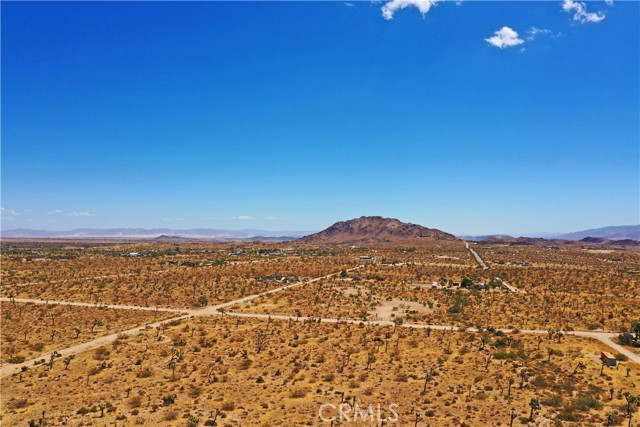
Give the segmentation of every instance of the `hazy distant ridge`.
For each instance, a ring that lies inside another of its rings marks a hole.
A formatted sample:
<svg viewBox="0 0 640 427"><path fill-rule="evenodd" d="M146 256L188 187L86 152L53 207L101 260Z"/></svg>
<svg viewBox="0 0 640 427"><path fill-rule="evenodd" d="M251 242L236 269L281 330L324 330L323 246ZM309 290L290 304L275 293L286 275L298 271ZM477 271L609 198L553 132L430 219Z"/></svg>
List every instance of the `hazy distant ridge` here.
<svg viewBox="0 0 640 427"><path fill-rule="evenodd" d="M612 240L623 240L625 239L640 240L640 225L627 225L623 226L612 226L569 233L557 236L558 239L573 240L580 240L587 237L604 238Z"/></svg>
<svg viewBox="0 0 640 427"><path fill-rule="evenodd" d="M204 228L188 229L177 229L159 228L155 229L135 228L120 228L104 229L82 228L64 231L35 230L31 229L19 229L5 230L1 232L2 237L46 238L83 237L114 238L156 238L162 236L173 236L199 238L222 239L263 237L280 237L284 236L295 237L299 237L309 233L307 232L295 231L272 231L251 229L237 230L213 229Z"/></svg>

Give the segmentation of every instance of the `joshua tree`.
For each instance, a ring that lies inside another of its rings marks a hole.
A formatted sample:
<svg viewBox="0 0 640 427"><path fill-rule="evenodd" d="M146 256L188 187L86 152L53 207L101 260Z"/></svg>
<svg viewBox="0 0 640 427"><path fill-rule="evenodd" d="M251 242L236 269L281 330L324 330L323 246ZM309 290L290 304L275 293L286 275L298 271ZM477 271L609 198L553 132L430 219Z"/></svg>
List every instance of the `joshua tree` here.
<svg viewBox="0 0 640 427"><path fill-rule="evenodd" d="M507 399L511 398L510 397L512 384L513 385L515 382L515 378L513 377L509 377L508 382L508 390Z"/></svg>
<svg viewBox="0 0 640 427"><path fill-rule="evenodd" d="M532 398L530 401L529 405L531 408L531 410L529 420L531 423L533 420L534 411L540 409L540 404L538 399L536 398Z"/></svg>
<svg viewBox="0 0 640 427"><path fill-rule="evenodd" d="M374 363L376 360L374 353L369 352L368 354L366 370L368 371L372 363Z"/></svg>
<svg viewBox="0 0 640 427"><path fill-rule="evenodd" d="M634 335L635 333L635 338L636 340L640 340L640 321L633 321L631 327L631 331Z"/></svg>
<svg viewBox="0 0 640 427"><path fill-rule="evenodd" d="M20 371L19 374L19 382L22 382L22 374L28 370L29 368L26 366L22 366Z"/></svg>
<svg viewBox="0 0 640 427"><path fill-rule="evenodd" d="M524 387L524 385L527 379L528 374L526 370L526 369L523 368L520 372L519 375L521 378L521 383L520 388L523 389Z"/></svg>
<svg viewBox="0 0 640 427"><path fill-rule="evenodd" d="M607 416L607 422L606 426L609 427L616 422L615 416L611 413L610 412Z"/></svg>
<svg viewBox="0 0 640 427"><path fill-rule="evenodd" d="M79 327L75 327L74 330L75 334L76 332L76 336L75 338L77 339L81 333L82 332L80 328Z"/></svg>
<svg viewBox="0 0 640 427"><path fill-rule="evenodd" d="M509 426L511 427L513 426L513 422L516 417L517 419L517 415L515 411L515 410L512 409L510 415L510 422Z"/></svg>
<svg viewBox="0 0 640 427"><path fill-rule="evenodd" d="M94 319L91 329L91 333L93 333L96 326L103 326L103 322L99 319Z"/></svg>
<svg viewBox="0 0 640 427"><path fill-rule="evenodd" d="M53 312L55 313L51 313L50 315L52 322L51 324L54 328L55 326L55 318L60 314Z"/></svg>
<svg viewBox="0 0 640 427"><path fill-rule="evenodd" d="M107 409L108 405L108 404L103 402L98 405L98 406L101 412L100 415L100 417L104 417L104 410Z"/></svg>
<svg viewBox="0 0 640 427"><path fill-rule="evenodd" d="M72 354L63 359L63 361L65 368L63 369L68 370L68 367L71 362L75 357L75 356L76 355Z"/></svg>
<svg viewBox="0 0 640 427"><path fill-rule="evenodd" d="M169 363L169 367L172 371L172 379L176 378L175 377L175 370L178 364L178 362L176 359L172 358Z"/></svg>
<svg viewBox="0 0 640 427"><path fill-rule="evenodd" d="M484 335L483 335L480 340L480 349L481 351L484 350L485 346L488 344L490 344L490 340L488 336Z"/></svg>
<svg viewBox="0 0 640 427"><path fill-rule="evenodd" d="M425 375L425 381L423 389L423 394L426 393L426 390L428 382L434 377L435 373L435 371L433 367L431 367L429 372Z"/></svg>
<svg viewBox="0 0 640 427"><path fill-rule="evenodd" d="M258 330L254 338L254 342L256 346L256 352L259 353L263 350L266 345L268 341L269 337L266 331L267 330Z"/></svg>
<svg viewBox="0 0 640 427"><path fill-rule="evenodd" d="M548 357L548 362L552 361L551 360L551 356L555 354L555 350L551 348L549 348L547 349Z"/></svg>
<svg viewBox="0 0 640 427"><path fill-rule="evenodd" d="M348 356L344 355L342 360L341 365L338 371L340 373L342 373L347 365L348 364L347 357Z"/></svg>
<svg viewBox="0 0 640 427"><path fill-rule="evenodd" d="M493 358L493 354L490 353L484 356L485 362L485 369L489 370L488 369L488 367L490 363Z"/></svg>
<svg viewBox="0 0 640 427"><path fill-rule="evenodd" d="M632 394L628 392L624 392L623 395L625 398L627 402L627 415L629 418L629 427L631 426L631 422L633 417L633 413L636 412L638 403L640 403L640 397Z"/></svg>
<svg viewBox="0 0 640 427"><path fill-rule="evenodd" d="M215 414L214 414L212 410L212 419L213 423L210 425L216 425L216 421L219 414L219 411L216 407Z"/></svg>
<svg viewBox="0 0 640 427"><path fill-rule="evenodd" d="M50 355L49 366L50 371L53 367L55 358L60 356L60 354L56 351L55 351Z"/></svg>
<svg viewBox="0 0 640 427"><path fill-rule="evenodd" d="M393 332L395 333L396 330L399 325L400 327L403 323L403 319L398 317L397 316L394 320L394 327Z"/></svg>
<svg viewBox="0 0 640 427"><path fill-rule="evenodd" d="M581 362L579 362L577 366L575 368L573 372L573 374L576 374L578 370L583 370L587 367L585 363Z"/></svg>
<svg viewBox="0 0 640 427"><path fill-rule="evenodd" d="M208 303L208 297L205 295L201 295L198 300L199 303L201 307L205 307Z"/></svg>

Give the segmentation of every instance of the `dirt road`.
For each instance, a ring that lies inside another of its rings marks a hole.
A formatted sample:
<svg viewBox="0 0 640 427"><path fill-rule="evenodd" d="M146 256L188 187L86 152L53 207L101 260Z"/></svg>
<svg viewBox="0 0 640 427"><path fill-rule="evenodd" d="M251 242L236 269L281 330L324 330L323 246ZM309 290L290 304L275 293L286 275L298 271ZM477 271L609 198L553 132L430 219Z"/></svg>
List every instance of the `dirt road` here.
<svg viewBox="0 0 640 427"><path fill-rule="evenodd" d="M276 319L298 321L313 320L328 323L360 324L362 320L331 318L299 317L288 315L277 315L248 313L226 312L226 308L270 294L316 282L340 274L336 272L325 276L287 285L267 291L220 304L199 309L191 310L175 310L186 314L181 316L148 324L148 325L134 328L98 338L90 341L59 350L57 351L63 356L93 349L112 342L121 334L135 334L144 329L153 329L172 321L204 316L221 315L261 319ZM640 364L640 356L612 341L618 334L610 332L590 331L563 331L563 334L595 339L619 353L626 355L631 361ZM33 359L20 364L8 364L0 367L0 379L18 372L24 367L33 367L36 360L42 359L42 356L37 359ZM452 325L434 325L403 323L400 327L408 328L457 331L460 327ZM395 325L392 321L380 320L369 320L368 324L394 327ZM532 334L548 334L548 330L522 329L519 333ZM127 309L141 309L137 306L112 306ZM504 332L511 332L511 329L499 329ZM358 266L347 271L353 271L363 266ZM40 300L30 300L37 303L45 303ZM468 331L478 331L474 328L467 328ZM57 303L66 304L66 302L57 301ZM81 305L85 303L75 303Z"/></svg>

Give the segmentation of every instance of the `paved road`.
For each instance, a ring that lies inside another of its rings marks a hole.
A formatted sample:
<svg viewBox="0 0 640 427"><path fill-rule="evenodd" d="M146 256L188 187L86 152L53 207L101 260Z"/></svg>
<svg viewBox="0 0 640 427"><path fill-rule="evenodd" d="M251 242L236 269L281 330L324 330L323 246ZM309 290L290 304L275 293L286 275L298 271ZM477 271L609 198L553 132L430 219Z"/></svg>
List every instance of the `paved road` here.
<svg viewBox="0 0 640 427"><path fill-rule="evenodd" d="M466 246L475 258L482 268L486 270L488 268L477 252L469 246L468 242L464 241L466 242L464 242Z"/></svg>
<svg viewBox="0 0 640 427"><path fill-rule="evenodd" d="M292 288L316 282L340 274L340 272L335 272L328 275L308 280L290 284L277 288L224 303L199 309L189 310L177 310L184 315L155 322L144 326L140 326L108 335L63 349L57 351L63 356L77 353L95 348L109 343L117 339L118 335L123 334L135 334L139 331L146 328L155 328L172 321L202 316L219 315L227 308L236 304L246 302L260 297ZM0 367L0 378L19 372L23 366L29 367L33 367L35 361L40 360L44 357L43 356L26 361L20 364L6 364ZM137 309L139 306L120 306L124 308L127 307ZM362 265L346 271L352 271L363 267ZM34 302L46 303L46 301L38 300L30 300ZM65 302L58 302L64 304Z"/></svg>

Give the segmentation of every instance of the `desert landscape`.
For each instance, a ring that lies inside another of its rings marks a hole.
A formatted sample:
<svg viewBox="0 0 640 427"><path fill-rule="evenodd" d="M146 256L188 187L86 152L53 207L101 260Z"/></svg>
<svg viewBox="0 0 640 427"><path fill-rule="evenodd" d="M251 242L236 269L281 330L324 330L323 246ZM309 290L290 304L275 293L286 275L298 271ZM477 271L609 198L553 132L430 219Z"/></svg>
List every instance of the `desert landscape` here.
<svg viewBox="0 0 640 427"><path fill-rule="evenodd" d="M44 1L0 0L0 427L640 427L640 0L466 1L425 0L323 1Z"/></svg>
<svg viewBox="0 0 640 427"><path fill-rule="evenodd" d="M315 425L511 426L516 425L565 426L635 425L640 385L640 319L638 315L640 245L606 241L511 241L507 239L467 242L443 232L379 217L364 217L337 224L315 235L280 243L240 242L139 242L3 241L2 286L2 421L4 425L174 425L178 426Z"/></svg>

